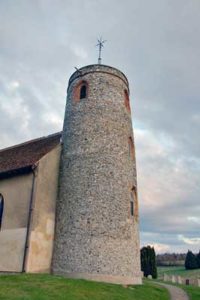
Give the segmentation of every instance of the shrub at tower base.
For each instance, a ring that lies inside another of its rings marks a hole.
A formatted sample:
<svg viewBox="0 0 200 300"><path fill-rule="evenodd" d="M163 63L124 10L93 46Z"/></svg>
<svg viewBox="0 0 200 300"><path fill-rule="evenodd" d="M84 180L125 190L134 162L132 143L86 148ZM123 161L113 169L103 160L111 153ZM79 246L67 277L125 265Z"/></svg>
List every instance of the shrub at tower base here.
<svg viewBox="0 0 200 300"><path fill-rule="evenodd" d="M193 252L188 250L185 261L185 269L189 270L196 269L198 268L198 264L197 257L192 253Z"/></svg>
<svg viewBox="0 0 200 300"><path fill-rule="evenodd" d="M141 269L144 273L144 276L147 277L149 276L147 275L151 275L154 279L157 278L157 274L156 257L154 248L150 246L146 246L141 249Z"/></svg>

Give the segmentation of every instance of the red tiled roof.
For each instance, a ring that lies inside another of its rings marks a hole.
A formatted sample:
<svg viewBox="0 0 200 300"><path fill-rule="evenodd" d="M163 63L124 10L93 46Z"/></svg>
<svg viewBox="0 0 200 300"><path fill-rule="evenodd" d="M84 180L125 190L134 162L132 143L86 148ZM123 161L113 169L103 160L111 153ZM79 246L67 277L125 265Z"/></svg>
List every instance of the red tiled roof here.
<svg viewBox="0 0 200 300"><path fill-rule="evenodd" d="M50 135L32 140L28 141L24 143L7 148L0 150L0 174L11 173L14 171L21 169L24 170L29 167L32 167L36 163L46 154L50 151L56 146L60 143L61 132Z"/></svg>

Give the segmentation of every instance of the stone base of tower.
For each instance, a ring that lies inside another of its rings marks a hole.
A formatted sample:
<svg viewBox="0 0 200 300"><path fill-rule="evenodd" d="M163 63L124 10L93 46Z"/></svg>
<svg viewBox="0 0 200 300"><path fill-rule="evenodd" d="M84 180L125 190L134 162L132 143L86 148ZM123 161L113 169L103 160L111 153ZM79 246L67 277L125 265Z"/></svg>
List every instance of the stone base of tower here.
<svg viewBox="0 0 200 300"><path fill-rule="evenodd" d="M98 274L80 273L70 273L59 271L54 270L53 274L60 275L62 275L68 278L84 279L93 281L111 283L115 284L130 285L141 285L142 283L142 272L137 276L132 277L120 276L108 275L102 274Z"/></svg>

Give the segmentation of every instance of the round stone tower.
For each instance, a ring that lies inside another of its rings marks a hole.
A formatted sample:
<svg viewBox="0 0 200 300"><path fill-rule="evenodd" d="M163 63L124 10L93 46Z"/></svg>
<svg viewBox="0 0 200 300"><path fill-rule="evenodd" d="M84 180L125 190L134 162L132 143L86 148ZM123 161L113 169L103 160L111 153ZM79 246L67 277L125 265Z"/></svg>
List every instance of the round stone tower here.
<svg viewBox="0 0 200 300"><path fill-rule="evenodd" d="M89 65L78 70L70 77L69 81L67 101L63 132L63 140L57 206L55 241L52 268L54 274L64 274L70 277L82 278L108 282L127 284L141 284L139 236L138 223L138 208L136 174L135 153L129 98L129 88L128 81L124 74L115 68L103 65Z"/></svg>

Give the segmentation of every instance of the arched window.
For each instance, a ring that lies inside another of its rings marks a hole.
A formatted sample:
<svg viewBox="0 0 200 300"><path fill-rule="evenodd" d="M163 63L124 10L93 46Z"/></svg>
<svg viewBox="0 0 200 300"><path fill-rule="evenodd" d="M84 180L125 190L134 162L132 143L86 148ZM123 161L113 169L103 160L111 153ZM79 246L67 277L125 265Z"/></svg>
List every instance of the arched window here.
<svg viewBox="0 0 200 300"><path fill-rule="evenodd" d="M132 111L130 109L130 105L129 94L127 90L124 90L124 103L127 110L128 112Z"/></svg>
<svg viewBox="0 0 200 300"><path fill-rule="evenodd" d="M87 98L88 94L88 84L85 80L83 81L78 82L76 86L74 87L73 94L73 99L74 103L78 103L81 99Z"/></svg>
<svg viewBox="0 0 200 300"><path fill-rule="evenodd" d="M3 216L4 204L4 199L1 193L0 196L0 230L1 228Z"/></svg>
<svg viewBox="0 0 200 300"><path fill-rule="evenodd" d="M86 95L87 89L85 84L81 86L80 93L80 99L86 98Z"/></svg>

